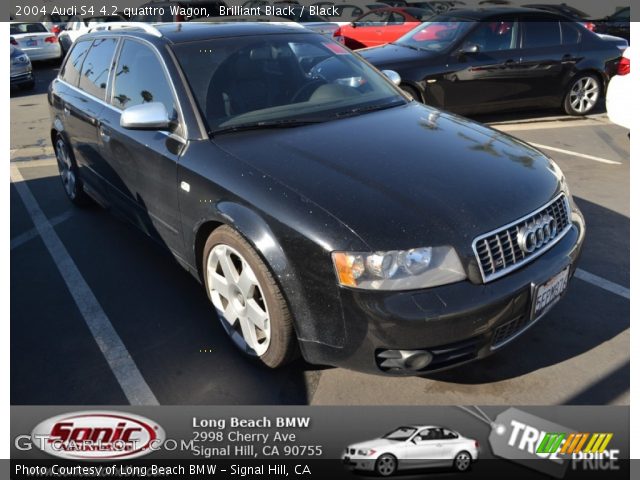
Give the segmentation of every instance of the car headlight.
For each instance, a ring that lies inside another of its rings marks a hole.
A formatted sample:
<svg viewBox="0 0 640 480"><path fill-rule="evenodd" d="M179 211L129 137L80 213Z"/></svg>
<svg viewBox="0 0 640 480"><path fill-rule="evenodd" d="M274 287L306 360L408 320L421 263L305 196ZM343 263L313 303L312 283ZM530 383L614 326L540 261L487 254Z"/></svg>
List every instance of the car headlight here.
<svg viewBox="0 0 640 480"><path fill-rule="evenodd" d="M375 454L376 450L372 449L359 449L358 451L357 449L357 454L363 456L370 456L374 454Z"/></svg>
<svg viewBox="0 0 640 480"><path fill-rule="evenodd" d="M466 275L456 251L450 246L414 248L409 250L367 253L361 252L333 252L332 257L339 283L344 286L362 289L377 290L405 290L425 288L457 282L465 279Z"/></svg>
<svg viewBox="0 0 640 480"><path fill-rule="evenodd" d="M28 57L26 54L22 54L12 59L11 63L15 65L27 64L30 62Z"/></svg>

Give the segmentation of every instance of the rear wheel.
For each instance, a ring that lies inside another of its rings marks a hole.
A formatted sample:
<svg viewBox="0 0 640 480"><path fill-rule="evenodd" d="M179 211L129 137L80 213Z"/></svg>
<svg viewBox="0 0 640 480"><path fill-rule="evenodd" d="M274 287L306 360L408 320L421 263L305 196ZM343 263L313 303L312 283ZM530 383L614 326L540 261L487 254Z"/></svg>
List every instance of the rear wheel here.
<svg viewBox="0 0 640 480"><path fill-rule="evenodd" d="M58 134L55 139L54 144L54 148L59 172L66 195L73 203L80 206L84 205L88 202L89 198L82 188L82 182L78 174L78 169L70 147L64 138Z"/></svg>
<svg viewBox="0 0 640 480"><path fill-rule="evenodd" d="M203 255L203 274L208 295L218 313L219 320L234 343L244 354L257 359L268 367L275 368L282 366L294 359L297 353L297 347L291 314L279 287L264 262L249 243L238 233L229 226L222 226L212 232L205 245Z"/></svg>
<svg viewBox="0 0 640 480"><path fill-rule="evenodd" d="M375 467L376 473L380 475L385 477L393 475L397 469L397 459L393 455L389 454L383 454L376 460Z"/></svg>
<svg viewBox="0 0 640 480"><path fill-rule="evenodd" d="M472 459L470 453L464 451L457 454L454 460L454 467L457 471L462 472L466 471L470 468Z"/></svg>
<svg viewBox="0 0 640 480"><path fill-rule="evenodd" d="M600 97L601 89L601 83L598 77L594 74L582 74L573 79L565 96L563 106L566 113L575 116L586 115L592 111L596 105Z"/></svg>

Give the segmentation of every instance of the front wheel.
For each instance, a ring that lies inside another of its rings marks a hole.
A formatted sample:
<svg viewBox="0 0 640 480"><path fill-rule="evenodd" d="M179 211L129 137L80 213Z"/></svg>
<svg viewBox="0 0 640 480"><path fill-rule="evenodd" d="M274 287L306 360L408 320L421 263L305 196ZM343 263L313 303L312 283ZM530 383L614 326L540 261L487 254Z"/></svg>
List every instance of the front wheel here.
<svg viewBox="0 0 640 480"><path fill-rule="evenodd" d="M462 472L466 471L470 468L472 459L470 453L464 451L457 454L454 460L454 467L456 471Z"/></svg>
<svg viewBox="0 0 640 480"><path fill-rule="evenodd" d="M376 460L375 467L376 473L381 476L386 477L393 475L397 469L397 460L393 455L389 454L383 454Z"/></svg>
<svg viewBox="0 0 640 480"><path fill-rule="evenodd" d="M279 287L266 265L250 244L237 232L229 226L222 226L212 232L205 245L203 255L203 273L206 289L210 299L217 311L220 322L236 346L245 354L272 368L281 367L294 359L297 353L297 344L290 312Z"/></svg>
<svg viewBox="0 0 640 480"><path fill-rule="evenodd" d="M565 96L563 104L564 109L567 114L575 116L585 115L591 112L596 105L600 97L601 89L601 83L598 77L594 74L582 74L573 79Z"/></svg>

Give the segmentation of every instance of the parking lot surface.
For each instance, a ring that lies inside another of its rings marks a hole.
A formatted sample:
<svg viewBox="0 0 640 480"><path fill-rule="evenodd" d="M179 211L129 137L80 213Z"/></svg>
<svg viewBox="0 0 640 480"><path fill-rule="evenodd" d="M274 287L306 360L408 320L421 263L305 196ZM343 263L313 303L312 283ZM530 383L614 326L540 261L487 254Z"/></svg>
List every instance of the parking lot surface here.
<svg viewBox="0 0 640 480"><path fill-rule="evenodd" d="M602 109L587 118L565 117L554 111L501 114L475 118L532 144L551 156L563 169L574 196L587 221L587 237L579 269L564 300L527 333L487 359L426 378L394 378L362 374L343 369L312 366L300 361L274 372L245 359L229 342L202 288L171 257L134 228L96 207L75 209L65 197L50 144L46 88L58 69L52 65L36 66L37 86L35 92L11 92L11 404L425 404L629 404L629 142L626 130L610 123Z"/></svg>

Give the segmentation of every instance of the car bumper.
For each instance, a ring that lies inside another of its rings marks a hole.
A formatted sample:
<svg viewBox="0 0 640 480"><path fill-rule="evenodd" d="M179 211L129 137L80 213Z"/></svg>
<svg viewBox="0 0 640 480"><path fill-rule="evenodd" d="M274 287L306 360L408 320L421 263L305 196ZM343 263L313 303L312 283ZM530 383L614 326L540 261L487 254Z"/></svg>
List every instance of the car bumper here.
<svg viewBox="0 0 640 480"><path fill-rule="evenodd" d="M531 318L534 287L543 284L569 266L569 276L573 276L583 243L585 229L583 217L578 210L572 210L572 227L556 245L529 264L499 279L486 284L479 285L466 281L424 290L400 292L377 292L341 289L340 298L346 330L346 341L343 348L336 348L315 342L301 342L301 349L306 360L313 363L333 365L371 373L401 375L422 375L442 370L485 357L516 338L541 318ZM384 360L379 354L390 350L426 350L434 357L426 367L412 370L407 368L389 369L381 366Z"/></svg>
<svg viewBox="0 0 640 480"><path fill-rule="evenodd" d="M33 82L34 78L31 67L30 65L22 68L16 68L12 67L10 77L10 85L19 85Z"/></svg>
<svg viewBox="0 0 640 480"><path fill-rule="evenodd" d="M61 57L62 53L59 43L54 43L49 46L30 49L23 49L24 53L28 56L31 61L39 61L59 59Z"/></svg>
<svg viewBox="0 0 640 480"><path fill-rule="evenodd" d="M374 471L375 465L375 459L369 458L346 455L343 455L342 458L343 465L349 470L368 471Z"/></svg>

